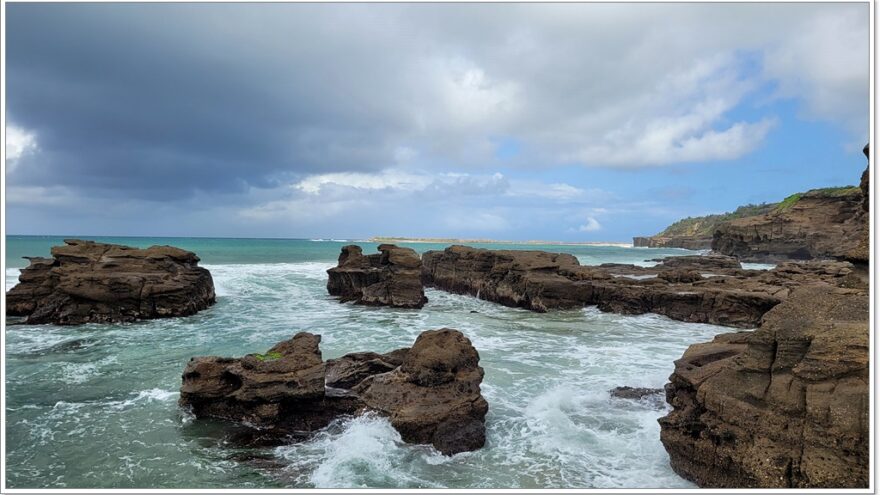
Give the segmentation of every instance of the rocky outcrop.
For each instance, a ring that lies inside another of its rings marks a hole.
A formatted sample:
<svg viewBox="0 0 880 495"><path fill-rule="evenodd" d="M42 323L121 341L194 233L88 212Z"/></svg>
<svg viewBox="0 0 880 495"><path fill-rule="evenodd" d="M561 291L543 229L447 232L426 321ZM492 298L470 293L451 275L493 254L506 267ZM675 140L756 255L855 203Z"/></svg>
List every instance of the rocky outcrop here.
<svg viewBox="0 0 880 495"><path fill-rule="evenodd" d="M693 256L671 257L654 267L611 264L596 266L580 266L576 258L570 255L538 251L488 250L454 245L442 251L430 251L423 254L422 277L426 285L455 293L472 295L485 300L541 312L553 309L567 309L596 305L600 310L626 314L658 313L682 321L708 323L753 329L765 313L785 299L794 285L818 283L836 283L852 273L852 265L844 262L817 262L802 264L783 264L773 271L743 270L736 259L723 256Z"/></svg>
<svg viewBox="0 0 880 495"><path fill-rule="evenodd" d="M169 246L154 246L144 249L80 240L65 240L65 245L52 247L51 252L52 258L28 258L31 265L21 270L18 284L7 293L7 315L26 317L25 321L32 324L49 323L65 325L92 323L130 322L137 320L191 315L212 305L215 301L213 281L209 271L198 266L199 258L193 253Z"/></svg>
<svg viewBox="0 0 880 495"><path fill-rule="evenodd" d="M802 260L836 258L844 259L851 258L848 254L857 249L868 227L867 219L863 213L863 196L860 189L853 188L833 193L818 191L806 192L789 207L764 215L742 218L721 224L715 232L712 245L714 251L744 260L763 262L796 259Z"/></svg>
<svg viewBox="0 0 880 495"><path fill-rule="evenodd" d="M633 237L633 247L664 248L679 248L691 250L706 250L711 248L712 241L712 237L684 236L660 236L640 237Z"/></svg>
<svg viewBox="0 0 880 495"><path fill-rule="evenodd" d="M752 333L722 334L709 343L691 345L676 365L666 389L667 401L674 409L660 420L662 441L669 454L672 467L677 473L703 487L828 488L864 488L868 486L869 458L868 291L817 285L794 290L789 297L766 314L760 328Z"/></svg>
<svg viewBox="0 0 880 495"><path fill-rule="evenodd" d="M414 250L389 244L378 245L379 254L363 255L360 246L352 245L343 247L338 260L338 266L328 270L329 277L327 287L329 294L339 297L342 302L353 301L359 304L388 306L404 308L421 308L427 301L420 278L420 258Z"/></svg>
<svg viewBox="0 0 880 495"><path fill-rule="evenodd" d="M484 371L479 365L479 356L469 340L458 330L444 329L422 332L411 348L380 354L368 352L356 353L323 362L319 348L320 336L302 332L275 346L264 354L251 354L241 358L197 357L190 360L183 372L180 403L197 417L212 417L243 423L259 430L263 443L281 442L324 427L337 417L371 411L386 416L406 442L432 445L441 452L448 455L480 448L485 442L484 419L489 406L479 391Z"/></svg>
<svg viewBox="0 0 880 495"><path fill-rule="evenodd" d="M866 265L869 261L869 172L867 167L862 175L859 187L850 187L819 189L792 195L767 214L750 216L721 223L714 231L712 245L714 251L749 261L775 261L791 259L840 259ZM863 151L868 158L868 145Z"/></svg>
<svg viewBox="0 0 880 495"><path fill-rule="evenodd" d="M355 387L354 391L367 407L387 415L404 440L411 443L431 444L446 455L479 449L485 442L484 420L489 405L479 392L484 370L478 365L479 355L466 337L456 330L441 329L423 332L406 354L400 367L393 371L368 377Z"/></svg>

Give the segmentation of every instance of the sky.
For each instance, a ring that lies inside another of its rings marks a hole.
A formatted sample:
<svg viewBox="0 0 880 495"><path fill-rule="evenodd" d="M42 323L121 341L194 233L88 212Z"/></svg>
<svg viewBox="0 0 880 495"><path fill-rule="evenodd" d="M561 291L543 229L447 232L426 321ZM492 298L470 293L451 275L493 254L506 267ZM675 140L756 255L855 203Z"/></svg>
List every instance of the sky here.
<svg viewBox="0 0 880 495"><path fill-rule="evenodd" d="M361 239L372 236L488 238L516 240L629 241L632 236L655 234L679 218L728 211L742 204L778 201L792 193L813 188L856 184L867 163L861 152L869 133L869 4L816 4L94 4L6 3L5 208L8 234L256 237Z"/></svg>

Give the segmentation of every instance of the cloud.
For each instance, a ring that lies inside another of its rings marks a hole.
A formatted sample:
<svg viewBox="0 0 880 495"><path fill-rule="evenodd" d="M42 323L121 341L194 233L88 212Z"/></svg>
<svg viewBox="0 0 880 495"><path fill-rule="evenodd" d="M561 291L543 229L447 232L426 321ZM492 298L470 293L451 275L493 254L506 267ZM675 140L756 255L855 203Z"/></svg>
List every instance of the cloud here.
<svg viewBox="0 0 880 495"><path fill-rule="evenodd" d="M593 217L587 217L586 223L579 226L578 229L579 232L594 232L602 229L601 224Z"/></svg>
<svg viewBox="0 0 880 495"><path fill-rule="evenodd" d="M840 122L862 141L867 138L869 82L866 71L869 65L869 45L865 42L870 32L864 13L854 9L841 9L820 18L805 19L787 41L777 43L769 48L764 59L764 74L769 78L779 82L779 96L799 98L804 102L804 113L816 119Z"/></svg>
<svg viewBox="0 0 880 495"><path fill-rule="evenodd" d="M376 174L360 173L337 173L313 175L306 178L294 185L295 188L311 194L319 194L323 188L329 186L339 186L365 190L376 189L399 189L422 190L430 184L431 180L428 175L419 175L393 170L386 170Z"/></svg>
<svg viewBox="0 0 880 495"><path fill-rule="evenodd" d="M19 160L22 156L34 152L38 150L37 139L35 134L13 125L7 125L5 130L6 148L6 159L7 173L14 171Z"/></svg>
<svg viewBox="0 0 880 495"><path fill-rule="evenodd" d="M481 223L510 229L534 228L538 221L563 231L580 220L553 221L616 198L591 180L596 168L633 170L736 160L756 151L789 123L754 101L768 97L792 99L804 116L842 127L859 139L867 135L869 6L865 4L223 4L113 4L13 3L7 7L6 84L7 92L9 185L38 195L59 191L92 205L116 202L215 211L276 229L283 218L296 218L310 228L354 228L348 217L369 223L369 215L395 215L400 228L423 225L393 209L393 200L411 210L455 198L468 216L495 215ZM549 175L571 165L591 167L577 180ZM430 213L437 226L450 225L442 214ZM498 153L502 142L516 152Z"/></svg>
<svg viewBox="0 0 880 495"><path fill-rule="evenodd" d="M7 93L9 114L23 127L39 134L42 154L30 156L15 180L27 185L61 185L91 190L126 190L128 195L151 199L160 189L167 199L185 198L199 191L241 191L249 186L273 187L299 175L373 172L401 165L448 171L492 168L498 165L496 136L510 136L523 146L510 163L527 169L571 162L612 167L634 167L735 159L759 147L775 124L774 115L735 119L732 113L755 88L770 81L779 85L780 94L802 99L809 115L849 125L858 133L867 133L867 6L850 4L713 5L493 4L489 5L309 4L240 5L236 4L14 4L8 11Z"/></svg>

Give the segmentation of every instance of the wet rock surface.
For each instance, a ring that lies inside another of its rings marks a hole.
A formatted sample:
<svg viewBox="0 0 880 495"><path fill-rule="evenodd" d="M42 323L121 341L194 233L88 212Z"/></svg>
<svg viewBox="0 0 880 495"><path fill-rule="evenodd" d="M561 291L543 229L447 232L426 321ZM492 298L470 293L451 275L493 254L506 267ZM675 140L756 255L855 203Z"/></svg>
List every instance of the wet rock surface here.
<svg viewBox="0 0 880 495"><path fill-rule="evenodd" d="M752 333L720 334L712 342L692 345L675 364L675 370L666 387L667 401L674 409L661 420L661 439L668 452L673 470L703 487L851 488L868 486L869 447L868 330L868 292L827 286L801 287L766 314L759 329Z"/></svg>
<svg viewBox="0 0 880 495"><path fill-rule="evenodd" d="M327 290L330 295L339 297L341 302L353 301L359 304L388 306L406 308L420 308L427 302L420 277L421 262L417 253L411 249L388 244L378 245L379 254L363 255L362 250L358 245L344 246L338 260L338 266L328 270Z"/></svg>
<svg viewBox="0 0 880 495"><path fill-rule="evenodd" d="M56 246L51 249L52 258L28 258L31 265L21 270L18 284L7 292L7 316L23 316L28 324L52 323L62 325L129 322L137 320L191 315L214 304L215 296L213 281L209 271L198 266L199 259L194 253L169 246L153 246L145 249L73 239L67 239L64 246Z"/></svg>
<svg viewBox="0 0 880 495"><path fill-rule="evenodd" d="M386 416L406 442L432 445L445 455L478 449L485 443L485 417L489 406L479 391L483 375L477 351L460 331L445 328L423 332L411 348L380 354L368 352L355 353L323 362L319 348L320 336L302 332L275 346L264 354L251 354L241 358L203 357L192 358L184 370L179 404L200 418L218 418L251 425L257 429L252 435L246 435L249 444L269 444L306 438L306 434L324 427L337 417L371 411Z"/></svg>

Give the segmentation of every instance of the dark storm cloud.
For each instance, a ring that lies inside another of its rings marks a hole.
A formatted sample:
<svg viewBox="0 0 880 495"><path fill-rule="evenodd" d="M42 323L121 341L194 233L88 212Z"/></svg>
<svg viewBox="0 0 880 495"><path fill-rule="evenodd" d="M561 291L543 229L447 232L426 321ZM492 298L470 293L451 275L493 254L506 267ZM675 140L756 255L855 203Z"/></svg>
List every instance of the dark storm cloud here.
<svg viewBox="0 0 880 495"><path fill-rule="evenodd" d="M223 28L248 12L247 7L227 5L101 5L13 4L9 5L7 80L10 122L37 133L42 154L24 157L17 168L20 183L130 189L152 195L157 191L238 188L243 183L269 185L273 176L286 172L308 173L331 167L373 169L388 165L390 155L383 140L395 118L373 107L364 88L356 87L369 81L367 73L357 82L348 71L354 61L329 55L323 41L308 30L309 5L266 6L288 17L290 23L251 27L246 33ZM359 52L353 38L350 52ZM382 120L383 129L373 123Z"/></svg>
<svg viewBox="0 0 880 495"><path fill-rule="evenodd" d="M144 212L162 213L151 232L275 235L281 232L366 232L384 228L426 232L446 224L448 230L529 232L595 231L611 224L607 190L627 190L630 176L604 174L605 184L596 184L591 170L559 178L553 174L569 165L628 169L741 160L761 147L772 133L787 132L772 108L755 102L793 99L804 116L838 125L861 142L866 134L868 6L864 4L114 4L9 3L6 17L7 151L7 204L13 230L33 232L104 227L106 231L144 233ZM436 199L447 205L423 219L423 205Z"/></svg>

